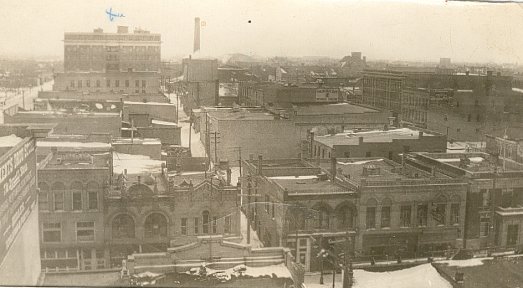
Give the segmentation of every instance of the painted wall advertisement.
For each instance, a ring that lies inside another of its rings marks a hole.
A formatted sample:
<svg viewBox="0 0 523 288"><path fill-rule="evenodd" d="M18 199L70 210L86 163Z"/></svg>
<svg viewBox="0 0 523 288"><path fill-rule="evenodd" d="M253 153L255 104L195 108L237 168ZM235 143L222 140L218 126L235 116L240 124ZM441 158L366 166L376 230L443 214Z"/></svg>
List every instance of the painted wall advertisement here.
<svg viewBox="0 0 523 288"><path fill-rule="evenodd" d="M339 91L338 89L317 89L316 92L316 101L321 102L336 102L338 101Z"/></svg>
<svg viewBox="0 0 523 288"><path fill-rule="evenodd" d="M0 263L2 263L7 253L30 214L35 209L37 196L36 191L36 161L34 140L28 139L15 146L14 153L10 151L10 155L0 163Z"/></svg>

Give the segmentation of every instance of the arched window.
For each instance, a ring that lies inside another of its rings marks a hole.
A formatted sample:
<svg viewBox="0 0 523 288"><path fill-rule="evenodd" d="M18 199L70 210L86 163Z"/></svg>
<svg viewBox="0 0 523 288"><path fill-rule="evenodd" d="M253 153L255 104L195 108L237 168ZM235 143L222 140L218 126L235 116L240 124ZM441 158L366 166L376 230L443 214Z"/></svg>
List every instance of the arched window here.
<svg viewBox="0 0 523 288"><path fill-rule="evenodd" d="M98 198L99 184L96 182L89 182L87 185L88 206L89 211L90 210L94 210L98 209Z"/></svg>
<svg viewBox="0 0 523 288"><path fill-rule="evenodd" d="M391 209L392 203L391 199L387 198L382 201L381 214L381 228L390 228L391 224Z"/></svg>
<svg viewBox="0 0 523 288"><path fill-rule="evenodd" d="M39 182L38 186L40 190L39 197L39 207L40 211L49 211L49 195L50 189L49 185L43 182Z"/></svg>
<svg viewBox="0 0 523 288"><path fill-rule="evenodd" d="M54 210L57 211L64 211L64 201L65 185L61 182L55 182L52 186L52 190L54 201Z"/></svg>
<svg viewBox="0 0 523 288"><path fill-rule="evenodd" d="M132 217L126 214L121 214L114 218L112 224L112 238L116 239L121 238L134 238L135 236L135 225L134 221Z"/></svg>
<svg viewBox="0 0 523 288"><path fill-rule="evenodd" d="M153 213L146 217L144 226L145 230L145 238L149 238L166 237L167 235L167 219L162 214L158 213Z"/></svg>
<svg viewBox="0 0 523 288"><path fill-rule="evenodd" d="M350 205L346 204L341 206L336 210L336 212L337 228L343 230L348 229L352 229L354 226L354 210Z"/></svg>
<svg viewBox="0 0 523 288"><path fill-rule="evenodd" d="M204 234L208 234L209 232L209 221L210 217L209 216L209 212L206 210L202 212L203 222L203 232Z"/></svg>
<svg viewBox="0 0 523 288"><path fill-rule="evenodd" d="M82 210L82 191L83 187L81 182L76 181L72 183L71 187L72 201L72 210L74 211L78 211Z"/></svg>
<svg viewBox="0 0 523 288"><path fill-rule="evenodd" d="M328 229L330 224L330 213L329 209L326 208L328 207L321 206L317 209L318 211L318 227L316 228L323 229Z"/></svg>
<svg viewBox="0 0 523 288"><path fill-rule="evenodd" d="M376 213L377 201L374 199L369 199L366 204L366 229L375 229L376 227Z"/></svg>

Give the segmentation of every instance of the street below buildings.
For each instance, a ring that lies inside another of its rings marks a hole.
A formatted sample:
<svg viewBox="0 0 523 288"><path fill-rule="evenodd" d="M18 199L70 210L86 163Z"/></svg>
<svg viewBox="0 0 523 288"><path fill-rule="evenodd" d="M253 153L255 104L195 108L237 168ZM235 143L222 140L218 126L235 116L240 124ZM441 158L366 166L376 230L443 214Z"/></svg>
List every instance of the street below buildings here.
<svg viewBox="0 0 523 288"><path fill-rule="evenodd" d="M178 114L178 124L181 128L181 139L182 147L189 147L189 132L191 136L191 153L193 157L205 157L206 155L204 146L200 140L200 133L195 133L194 129L190 129L190 121L189 116L186 115L183 109L183 104L182 106L181 101L177 101L178 96L174 93L170 93L172 94L168 94L169 99L171 103L175 104L179 103L180 107L177 107Z"/></svg>

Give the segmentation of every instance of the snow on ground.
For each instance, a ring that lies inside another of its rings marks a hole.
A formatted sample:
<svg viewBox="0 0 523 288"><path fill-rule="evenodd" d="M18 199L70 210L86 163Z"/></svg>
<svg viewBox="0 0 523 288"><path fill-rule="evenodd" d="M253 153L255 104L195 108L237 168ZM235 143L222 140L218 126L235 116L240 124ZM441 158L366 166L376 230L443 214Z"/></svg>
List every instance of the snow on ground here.
<svg viewBox="0 0 523 288"><path fill-rule="evenodd" d="M242 239L241 244L247 245L247 219L243 212L240 212L241 220L241 231ZM262 248L263 244L259 239L256 232L252 229L252 225L250 231L251 240L249 245L254 248Z"/></svg>
<svg viewBox="0 0 523 288"><path fill-rule="evenodd" d="M15 146L23 140L23 139L13 134L10 135L1 137L0 138L0 147L13 147Z"/></svg>
<svg viewBox="0 0 523 288"><path fill-rule="evenodd" d="M370 272L359 269L354 270L354 283L353 288L452 288L452 285L447 281L433 268L431 264L423 264L421 265L396 271L384 272ZM307 288L323 288L332 287L332 275L324 275L324 284L318 284L319 276L313 278L309 278L305 284ZM337 276L334 288L341 288L342 284L340 275Z"/></svg>
<svg viewBox="0 0 523 288"><path fill-rule="evenodd" d="M38 141L37 143L37 147L57 147L78 148L111 148L111 144L107 143L99 142L80 142L60 141Z"/></svg>
<svg viewBox="0 0 523 288"><path fill-rule="evenodd" d="M120 153L113 153L113 165L115 174L121 174L126 168L128 174L138 174L161 173L161 165L166 161L154 160L148 156L144 155L135 155Z"/></svg>
<svg viewBox="0 0 523 288"><path fill-rule="evenodd" d="M283 264L279 264L277 265L271 265L260 267L251 267L244 265L239 265L232 268L227 269L223 270L216 270L209 268L205 267L205 275L209 275L214 274L218 278L225 281L231 280L232 276L236 277L241 276L255 277L253 278L268 276L272 278L274 274L277 278L292 278L292 277L287 267ZM200 268L192 268L191 270L186 272L186 274L195 275L200 275Z"/></svg>
<svg viewBox="0 0 523 288"><path fill-rule="evenodd" d="M151 105L156 106L160 105L165 106L170 106L175 105L171 103L159 102L142 102L128 101L124 101L124 104L130 104L147 105Z"/></svg>
<svg viewBox="0 0 523 288"><path fill-rule="evenodd" d="M365 160L350 162L339 162L338 160L337 164L344 165L359 165L364 164L369 162L382 161L384 160L382 159L374 159L372 160Z"/></svg>
<svg viewBox="0 0 523 288"><path fill-rule="evenodd" d="M177 126L179 125L174 122L172 122L157 120L153 119L152 122L153 124L164 125L173 126Z"/></svg>
<svg viewBox="0 0 523 288"><path fill-rule="evenodd" d="M468 267L479 266L484 264L483 261L486 260L491 260L494 258L492 257L486 257L482 258L475 258L464 260L452 260L438 261L438 263L444 263L450 265L448 266L463 267Z"/></svg>
<svg viewBox="0 0 523 288"><path fill-rule="evenodd" d="M440 158L435 160L442 162L459 162L460 160L460 158ZM479 163L485 160L483 157L468 157L469 160L474 163Z"/></svg>
<svg viewBox="0 0 523 288"><path fill-rule="evenodd" d="M452 288L452 285L439 274L431 264L424 264L410 268L388 272L368 272L360 269L354 270L355 283L354 288L426 288Z"/></svg>
<svg viewBox="0 0 523 288"><path fill-rule="evenodd" d="M312 179L316 179L319 177L316 175L307 175L303 176L278 176L268 177L269 179L282 180L303 180Z"/></svg>

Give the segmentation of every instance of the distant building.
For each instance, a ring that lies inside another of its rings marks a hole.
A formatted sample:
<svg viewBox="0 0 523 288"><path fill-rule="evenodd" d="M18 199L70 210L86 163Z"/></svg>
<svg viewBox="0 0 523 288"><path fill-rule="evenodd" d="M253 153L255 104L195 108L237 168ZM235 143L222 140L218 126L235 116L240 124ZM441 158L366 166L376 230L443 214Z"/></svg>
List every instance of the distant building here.
<svg viewBox="0 0 523 288"><path fill-rule="evenodd" d="M446 152L447 144L446 136L436 133L428 131L418 131L407 128L401 128L386 131L376 130L372 131L340 133L332 135L314 136L312 144L312 159L329 159L333 157L339 158L382 157L400 162L401 158L400 154L407 152Z"/></svg>
<svg viewBox="0 0 523 288"><path fill-rule="evenodd" d="M133 33L129 33L127 26L118 26L117 33L106 33L101 29L96 29L92 32L75 32L65 33L64 38L64 72L70 72L81 71L106 72L151 71L160 72L161 50L161 35L144 30L139 29L135 29Z"/></svg>
<svg viewBox="0 0 523 288"><path fill-rule="evenodd" d="M84 93L108 93L131 94L156 94L160 92L159 72L141 72L125 71L123 72L68 72L56 75L53 90L60 91L78 91Z"/></svg>
<svg viewBox="0 0 523 288"><path fill-rule="evenodd" d="M342 75L347 76L361 76L362 73L367 66L366 60L366 56L362 57L362 53L360 52L351 52L351 54L352 55L343 57L340 61L340 63Z"/></svg>
<svg viewBox="0 0 523 288"><path fill-rule="evenodd" d="M313 131L318 135L326 134L330 131L342 131L350 129L382 129L389 124L390 113L346 103L341 104L311 105L296 106L288 109L280 109L276 107L269 109L241 107L231 108L218 108L206 107L197 115L199 124L197 128L200 133L200 138L209 151L212 160L226 159L233 162L238 160L238 152L229 148L234 147L241 147L243 155L254 154L259 154L269 158L284 158L309 157L310 146L307 142L309 132ZM214 132L216 132L216 146L214 143L215 139ZM244 135L251 135L251 137L244 137Z"/></svg>
<svg viewBox="0 0 523 288"><path fill-rule="evenodd" d="M393 71L365 70L363 74L362 87L362 98L361 103L373 106L378 108L390 110L394 112L396 117L401 111L401 103L405 77L401 72Z"/></svg>
<svg viewBox="0 0 523 288"><path fill-rule="evenodd" d="M56 74L53 90L58 91L79 91L83 93L108 93L153 95L159 93L161 76L161 35L136 28L133 33L129 33L127 26L118 26L117 33L104 33L102 29L95 29L92 33L73 32L64 34L64 72Z"/></svg>
<svg viewBox="0 0 523 288"><path fill-rule="evenodd" d="M263 106L267 104L275 104L285 105L309 103L333 103L342 102L339 87L334 87L324 86L320 84L304 84L295 86L272 83L263 83L241 82L239 88L239 100L243 105L252 106Z"/></svg>
<svg viewBox="0 0 523 288"><path fill-rule="evenodd" d="M439 65L440 68L450 68L451 66L451 58L440 58Z"/></svg>
<svg viewBox="0 0 523 288"><path fill-rule="evenodd" d="M409 123L420 127L425 128L427 124L428 118L428 111L430 103L430 91L426 89L418 88L410 88L408 87L403 89L402 94L402 101L400 119L403 122Z"/></svg>
<svg viewBox="0 0 523 288"><path fill-rule="evenodd" d="M183 80L179 82L176 89L181 98L182 103L187 114L190 114L191 109L198 108L202 106L218 106L219 100L218 63L216 59L199 59L187 58L182 61Z"/></svg>

